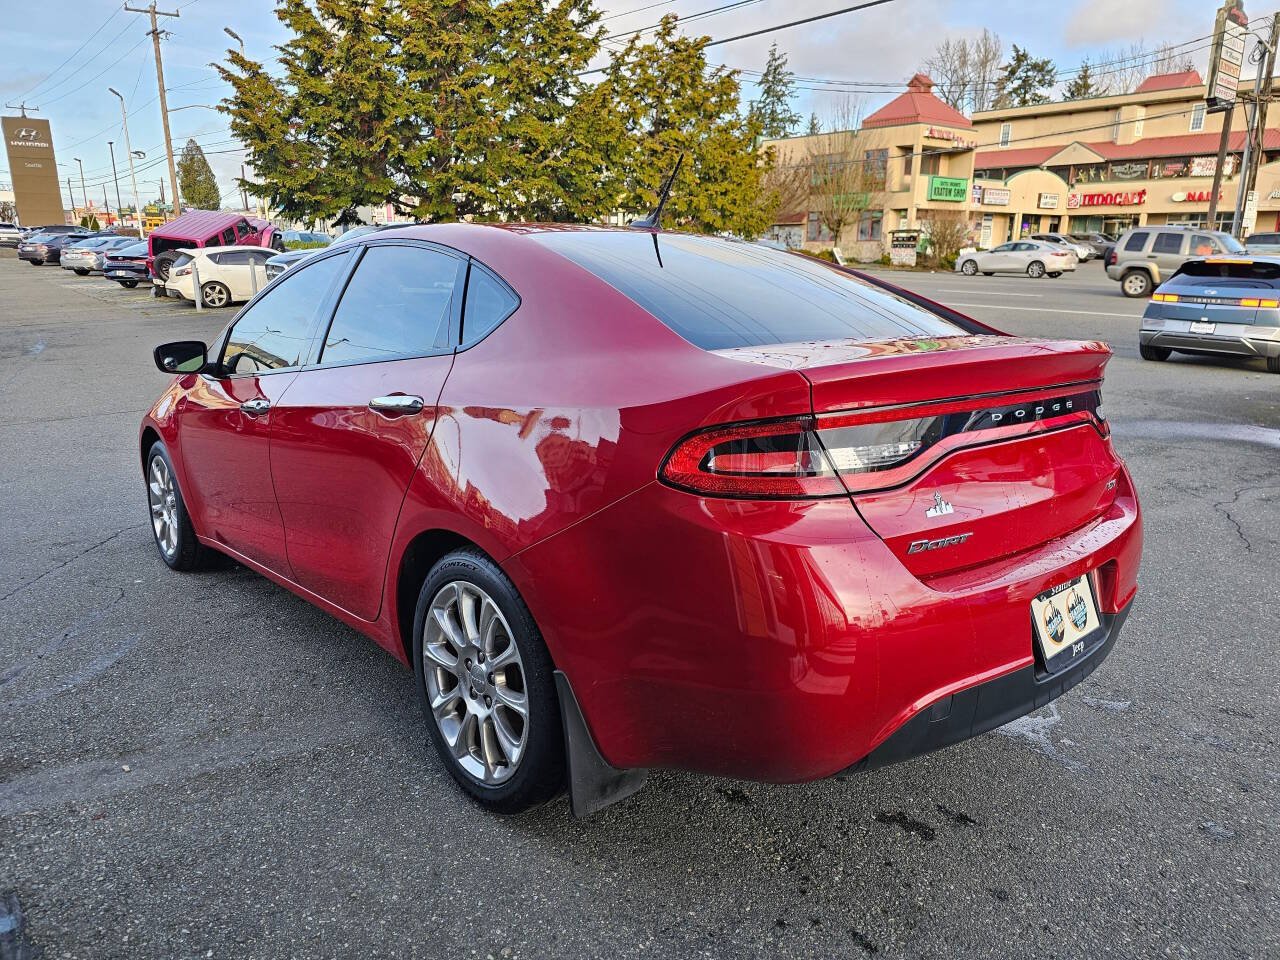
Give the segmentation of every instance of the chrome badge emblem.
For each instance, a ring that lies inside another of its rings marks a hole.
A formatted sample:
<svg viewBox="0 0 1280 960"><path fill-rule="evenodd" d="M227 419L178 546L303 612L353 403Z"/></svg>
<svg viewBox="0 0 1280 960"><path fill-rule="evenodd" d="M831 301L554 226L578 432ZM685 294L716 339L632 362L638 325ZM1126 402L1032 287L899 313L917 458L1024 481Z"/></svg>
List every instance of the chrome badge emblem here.
<svg viewBox="0 0 1280 960"><path fill-rule="evenodd" d="M951 514L954 512L954 508L949 502L944 500L941 495L935 492L934 497L935 504L926 510L926 516L930 518L934 518Z"/></svg>

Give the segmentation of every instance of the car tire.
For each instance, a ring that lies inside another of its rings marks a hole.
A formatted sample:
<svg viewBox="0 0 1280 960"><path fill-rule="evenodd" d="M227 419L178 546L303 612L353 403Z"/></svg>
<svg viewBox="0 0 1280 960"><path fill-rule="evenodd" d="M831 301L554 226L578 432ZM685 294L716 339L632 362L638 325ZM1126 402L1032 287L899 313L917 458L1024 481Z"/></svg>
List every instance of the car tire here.
<svg viewBox="0 0 1280 960"><path fill-rule="evenodd" d="M1268 356L1266 362L1266 367L1269 373L1280 374L1280 355Z"/></svg>
<svg viewBox="0 0 1280 960"><path fill-rule="evenodd" d="M1045 269L1044 265L1041 261L1035 260L1028 264L1026 270L1027 276L1036 279L1042 278L1045 274Z"/></svg>
<svg viewBox="0 0 1280 960"><path fill-rule="evenodd" d="M1168 360L1172 352L1170 348L1162 348L1146 344L1139 344L1139 351L1141 358L1148 361L1163 361Z"/></svg>
<svg viewBox="0 0 1280 960"><path fill-rule="evenodd" d="M178 254L171 251L160 254L154 258L153 267L154 273L156 277L163 282L168 280L171 267L173 263L177 258Z"/></svg>
<svg viewBox="0 0 1280 960"><path fill-rule="evenodd" d="M983 275L988 277L994 275L994 271L983 271Z"/></svg>
<svg viewBox="0 0 1280 960"><path fill-rule="evenodd" d="M221 282L211 281L202 285L200 294L203 305L210 308L217 309L231 305L231 297L229 289Z"/></svg>
<svg viewBox="0 0 1280 960"><path fill-rule="evenodd" d="M78 268L74 268L75 274L79 276L85 276L89 275L90 271L86 269Z"/></svg>
<svg viewBox="0 0 1280 960"><path fill-rule="evenodd" d="M1120 282L1122 292L1126 297L1139 298L1149 296L1152 290L1152 278L1146 270L1132 269L1125 272L1122 276Z"/></svg>
<svg viewBox="0 0 1280 960"><path fill-rule="evenodd" d="M172 461L163 442L158 440L147 452L144 478L150 511L153 536L162 559L172 569L185 572L210 566L216 554L198 541L181 493Z"/></svg>
<svg viewBox="0 0 1280 960"><path fill-rule="evenodd" d="M420 588L415 611L412 656L418 690L430 739L453 780L480 805L496 813L516 814L554 798L564 787L566 769L562 727L551 658L530 612L509 579L492 560L476 548L454 550L435 564ZM468 608L477 628L474 638L461 621ZM481 656L503 664L499 671L489 672ZM522 720L517 708L522 701L525 712Z"/></svg>
<svg viewBox="0 0 1280 960"><path fill-rule="evenodd" d="M138 280L121 280L117 282L123 287L128 289L132 289L138 286Z"/></svg>
<svg viewBox="0 0 1280 960"><path fill-rule="evenodd" d="M28 261L33 267L38 267L43 265L43 261L33 259Z"/></svg>
<svg viewBox="0 0 1280 960"><path fill-rule="evenodd" d="M961 272L967 276L974 276L979 272L976 261L972 260L965 260L961 266Z"/></svg>
<svg viewBox="0 0 1280 960"><path fill-rule="evenodd" d="M1062 272L1058 271L1054 271L1047 274L1050 278L1055 279L1062 277Z"/></svg>

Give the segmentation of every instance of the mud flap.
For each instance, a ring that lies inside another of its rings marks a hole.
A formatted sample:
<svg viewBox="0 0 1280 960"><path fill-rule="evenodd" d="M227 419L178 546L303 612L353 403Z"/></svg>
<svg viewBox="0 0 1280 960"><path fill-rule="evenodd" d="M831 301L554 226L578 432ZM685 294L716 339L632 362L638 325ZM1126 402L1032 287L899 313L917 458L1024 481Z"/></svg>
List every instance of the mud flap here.
<svg viewBox="0 0 1280 960"><path fill-rule="evenodd" d="M585 818L638 792L647 781L647 769L624 770L613 767L601 756L587 727L580 708L566 675L557 669L554 673L562 717L568 773L568 789L572 812L577 818Z"/></svg>

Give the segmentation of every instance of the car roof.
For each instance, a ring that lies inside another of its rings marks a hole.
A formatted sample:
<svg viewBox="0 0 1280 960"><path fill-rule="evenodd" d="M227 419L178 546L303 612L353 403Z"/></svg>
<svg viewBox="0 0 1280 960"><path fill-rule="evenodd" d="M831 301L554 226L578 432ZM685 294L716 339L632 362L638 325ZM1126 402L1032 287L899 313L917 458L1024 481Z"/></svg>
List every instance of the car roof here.
<svg viewBox="0 0 1280 960"><path fill-rule="evenodd" d="M217 245L211 246L184 248L179 248L178 252L194 255L208 255L226 252L245 251L253 251L275 253L270 248L259 245Z"/></svg>

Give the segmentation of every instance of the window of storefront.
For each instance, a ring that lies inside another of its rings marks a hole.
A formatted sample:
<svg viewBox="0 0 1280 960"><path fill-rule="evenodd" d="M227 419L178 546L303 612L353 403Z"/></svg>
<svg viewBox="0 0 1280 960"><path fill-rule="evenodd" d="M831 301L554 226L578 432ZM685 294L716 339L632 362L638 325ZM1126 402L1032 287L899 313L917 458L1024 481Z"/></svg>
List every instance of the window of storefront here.
<svg viewBox="0 0 1280 960"><path fill-rule="evenodd" d="M1144 179L1148 178L1149 163L1145 160L1114 161L1109 165L1108 174L1108 180L1131 180Z"/></svg>
<svg viewBox="0 0 1280 960"><path fill-rule="evenodd" d="M1206 104L1202 101L1193 104L1189 128L1190 132L1199 132L1203 130L1205 122L1206 110Z"/></svg>
<svg viewBox="0 0 1280 960"><path fill-rule="evenodd" d="M881 149L869 150L864 151L864 160L866 164L868 172L876 176L881 177L885 175L887 168L888 151L886 147Z"/></svg>
<svg viewBox="0 0 1280 960"><path fill-rule="evenodd" d="M1179 158L1164 158L1151 161L1150 169L1150 177L1154 179L1188 176L1190 168L1190 158L1181 157Z"/></svg>
<svg viewBox="0 0 1280 960"><path fill-rule="evenodd" d="M883 211L877 210L863 210L860 216L858 227L858 241L878 241L882 239L882 229Z"/></svg>
<svg viewBox="0 0 1280 960"><path fill-rule="evenodd" d="M936 175L940 173L941 169L941 154L937 152L926 151L921 154L920 161L920 170L923 175Z"/></svg>
<svg viewBox="0 0 1280 960"><path fill-rule="evenodd" d="M832 233L822 221L818 212L809 212L806 227L806 242L832 242Z"/></svg>
<svg viewBox="0 0 1280 960"><path fill-rule="evenodd" d="M1207 212L1189 212L1169 215L1168 225L1195 227L1208 227L1208 219ZM1220 211L1216 214L1214 224L1211 229L1230 231L1234 211L1228 210L1224 212Z"/></svg>
<svg viewBox="0 0 1280 960"><path fill-rule="evenodd" d="M1002 147L1007 147L1011 141L1011 122L1005 122L1001 124L999 144Z"/></svg>

